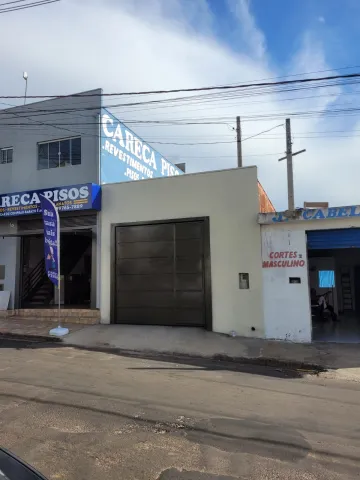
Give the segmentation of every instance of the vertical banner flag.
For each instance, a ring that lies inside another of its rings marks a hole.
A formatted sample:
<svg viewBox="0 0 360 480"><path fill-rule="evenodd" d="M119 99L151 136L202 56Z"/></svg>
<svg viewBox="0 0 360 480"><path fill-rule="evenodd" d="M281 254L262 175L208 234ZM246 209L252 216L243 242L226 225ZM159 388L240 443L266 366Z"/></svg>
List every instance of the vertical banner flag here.
<svg viewBox="0 0 360 480"><path fill-rule="evenodd" d="M49 278L55 286L59 287L60 263L60 224L58 210L54 203L49 199L42 195L40 198L44 228L44 241L45 261L46 271Z"/></svg>

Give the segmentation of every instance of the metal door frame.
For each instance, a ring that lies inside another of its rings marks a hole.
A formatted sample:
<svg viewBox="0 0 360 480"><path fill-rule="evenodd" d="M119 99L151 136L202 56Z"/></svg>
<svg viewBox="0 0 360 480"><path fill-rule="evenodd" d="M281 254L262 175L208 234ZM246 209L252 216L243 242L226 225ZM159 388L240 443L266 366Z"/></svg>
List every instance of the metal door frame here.
<svg viewBox="0 0 360 480"><path fill-rule="evenodd" d="M204 309L205 321L204 326L206 330L211 331L213 326L212 315L212 300L211 277L211 262L210 239L210 222L209 217L192 217L188 218L178 218L152 221L132 222L111 224L111 235L110 258L111 265L110 270L110 293L111 297L110 314L110 323L115 325L116 311L116 227L137 226L154 225L165 224L178 223L203 222L203 241L204 263L203 279L204 281Z"/></svg>

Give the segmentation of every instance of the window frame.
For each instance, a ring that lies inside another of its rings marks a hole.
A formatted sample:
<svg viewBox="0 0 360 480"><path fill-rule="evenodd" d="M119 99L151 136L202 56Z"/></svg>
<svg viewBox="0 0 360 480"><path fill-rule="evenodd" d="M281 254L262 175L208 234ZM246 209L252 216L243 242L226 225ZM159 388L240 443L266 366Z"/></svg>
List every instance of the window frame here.
<svg viewBox="0 0 360 480"><path fill-rule="evenodd" d="M12 147L2 147L4 148L0 148L0 164L3 165L8 164L12 164L13 162L13 158L14 154L13 152L14 148ZM8 160L8 152L11 151L12 153L11 157L11 161ZM7 152L6 157L6 161L3 161L3 152Z"/></svg>
<svg viewBox="0 0 360 480"><path fill-rule="evenodd" d="M69 166L71 167L81 165L82 155L82 137L79 135L71 137L65 137L58 139L46 141L42 141L37 143L37 170L48 170L66 167ZM80 139L80 163L72 164L72 141ZM58 144L58 156L59 158L57 166L50 166L50 144ZM69 141L69 162L63 162L61 159L60 143L65 141ZM40 149L40 145L47 145L47 167L40 167L39 157Z"/></svg>

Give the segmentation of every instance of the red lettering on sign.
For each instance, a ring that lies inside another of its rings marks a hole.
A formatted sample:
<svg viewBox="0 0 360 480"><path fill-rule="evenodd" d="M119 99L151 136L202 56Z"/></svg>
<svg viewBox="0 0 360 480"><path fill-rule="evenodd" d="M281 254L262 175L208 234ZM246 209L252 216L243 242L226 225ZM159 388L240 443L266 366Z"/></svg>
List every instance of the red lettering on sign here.
<svg viewBox="0 0 360 480"><path fill-rule="evenodd" d="M263 268L282 268L305 267L305 260L299 259L296 251L290 251L285 252L271 252L269 255L270 259L281 259L283 260L274 261L264 260L262 264ZM284 258L289 258L292 260L284 260Z"/></svg>

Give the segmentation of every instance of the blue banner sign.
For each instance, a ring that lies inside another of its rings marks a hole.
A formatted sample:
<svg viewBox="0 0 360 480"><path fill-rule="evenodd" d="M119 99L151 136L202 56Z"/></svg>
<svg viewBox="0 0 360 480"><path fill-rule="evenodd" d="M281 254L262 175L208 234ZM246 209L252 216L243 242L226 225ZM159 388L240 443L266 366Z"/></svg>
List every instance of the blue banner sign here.
<svg viewBox="0 0 360 480"><path fill-rule="evenodd" d="M101 210L101 186L94 184L81 184L33 191L17 192L9 194L0 194L0 217L11 217L23 215L36 214L41 213L41 197L43 196L52 201L60 212L65 211L87 210L92 209L97 210Z"/></svg>
<svg viewBox="0 0 360 480"><path fill-rule="evenodd" d="M184 174L181 170L167 160L159 153L141 139L131 130L105 109L102 109L101 122L101 184L124 182L145 179L174 176Z"/></svg>
<svg viewBox="0 0 360 480"><path fill-rule="evenodd" d="M286 212L280 212L273 214L264 214L267 216L271 216L271 223L294 221L298 220L302 221L315 220L329 219L336 218L343 218L360 217L360 206L354 206L336 207L313 209L299 209L295 211L293 215L289 216Z"/></svg>
<svg viewBox="0 0 360 480"><path fill-rule="evenodd" d="M40 199L44 228L44 241L45 263L47 275L54 285L59 286L60 260L60 224L58 211L54 203L43 195L40 195Z"/></svg>

